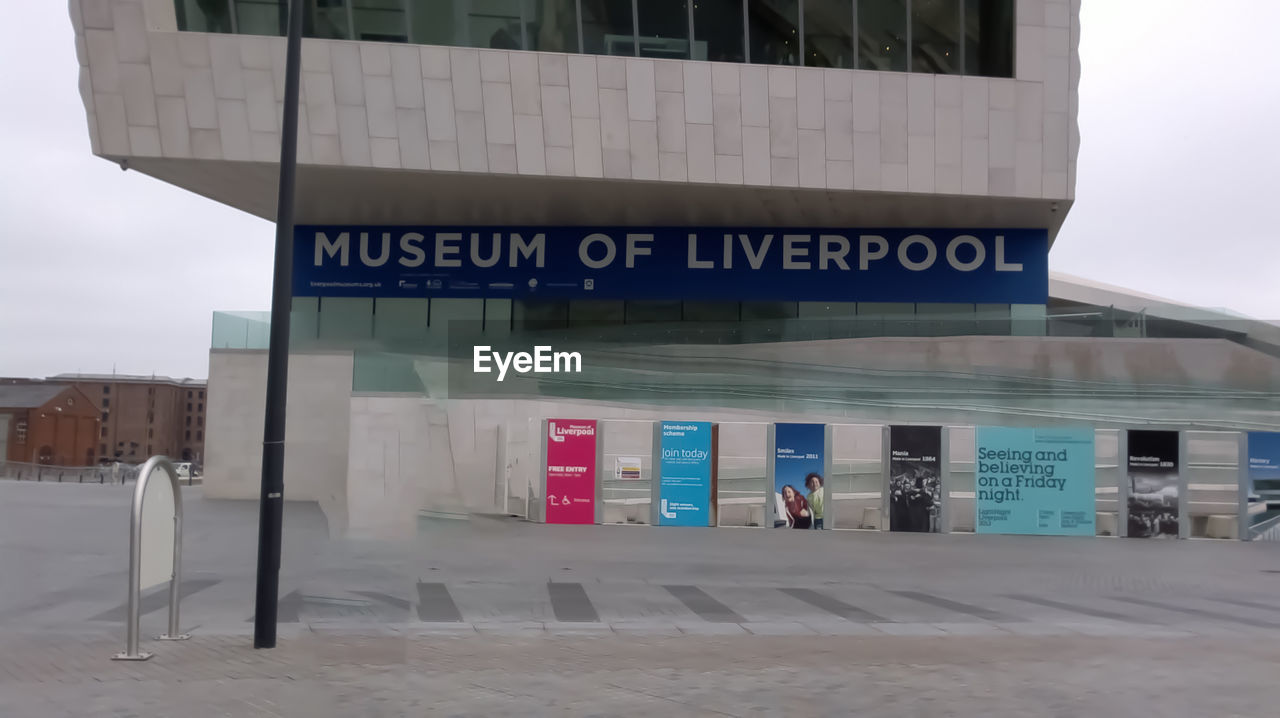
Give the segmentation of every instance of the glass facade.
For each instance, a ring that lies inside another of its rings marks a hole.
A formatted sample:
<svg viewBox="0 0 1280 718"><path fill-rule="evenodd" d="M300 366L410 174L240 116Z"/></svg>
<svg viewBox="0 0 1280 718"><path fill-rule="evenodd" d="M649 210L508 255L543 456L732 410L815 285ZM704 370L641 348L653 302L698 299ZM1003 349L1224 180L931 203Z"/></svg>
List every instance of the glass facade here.
<svg viewBox="0 0 1280 718"><path fill-rule="evenodd" d="M533 331L592 327L594 335L657 344L703 343L726 344L776 340L766 335L781 331L787 338L812 340L885 336L1050 336L1112 338L1159 338L1212 337L1241 342L1245 332L1230 322L1217 329L1205 324L1053 299L1046 305L838 302L733 302L629 300L539 300L424 298L330 298L296 297L292 299L291 345L296 349L414 346L448 330L450 322L465 321L487 336ZM227 349L266 349L269 336L269 312L214 312L211 347Z"/></svg>
<svg viewBox="0 0 1280 718"><path fill-rule="evenodd" d="M594 339L658 344L728 344L888 336L1061 335L1076 336L1088 326L1088 336L1124 336L1124 320L1093 313L1085 317L1071 307L1048 313L1044 305L730 301L725 302L630 300L538 300L427 298L293 298L290 342L294 349L418 348L444 338L452 323L492 337L535 331L588 329ZM217 312L214 317L213 348L266 349L268 337L269 314Z"/></svg>
<svg viewBox="0 0 1280 718"><path fill-rule="evenodd" d="M729 62L1002 77L1013 77L1014 0L308 0L305 5L304 35L319 38ZM285 3L278 0L175 0L179 29L200 32L281 35L286 27Z"/></svg>

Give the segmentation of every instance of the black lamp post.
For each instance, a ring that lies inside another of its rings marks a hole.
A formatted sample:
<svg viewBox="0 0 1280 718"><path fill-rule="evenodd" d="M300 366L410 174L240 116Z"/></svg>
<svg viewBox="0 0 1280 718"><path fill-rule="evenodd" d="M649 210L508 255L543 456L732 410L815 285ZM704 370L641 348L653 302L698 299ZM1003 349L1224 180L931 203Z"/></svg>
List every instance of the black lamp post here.
<svg viewBox="0 0 1280 718"><path fill-rule="evenodd" d="M283 505L283 475L287 385L289 328L292 290L292 261L299 93L300 55L304 3L299 0L281 0L289 6L285 73L285 91L281 133L280 170L266 395L254 625L254 648L273 648L276 644Z"/></svg>

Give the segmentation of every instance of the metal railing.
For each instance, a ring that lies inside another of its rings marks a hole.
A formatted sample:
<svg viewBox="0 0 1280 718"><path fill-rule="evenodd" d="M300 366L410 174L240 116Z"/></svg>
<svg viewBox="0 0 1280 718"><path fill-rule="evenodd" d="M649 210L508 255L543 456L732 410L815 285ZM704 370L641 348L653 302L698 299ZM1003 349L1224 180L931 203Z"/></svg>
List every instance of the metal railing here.
<svg viewBox="0 0 1280 718"><path fill-rule="evenodd" d="M91 466L59 466L24 462L0 461L0 480L10 480L61 483L96 484L124 484L136 481L139 473L140 465L136 464L119 463ZM201 483L201 477L189 474L178 479L181 484L191 486Z"/></svg>

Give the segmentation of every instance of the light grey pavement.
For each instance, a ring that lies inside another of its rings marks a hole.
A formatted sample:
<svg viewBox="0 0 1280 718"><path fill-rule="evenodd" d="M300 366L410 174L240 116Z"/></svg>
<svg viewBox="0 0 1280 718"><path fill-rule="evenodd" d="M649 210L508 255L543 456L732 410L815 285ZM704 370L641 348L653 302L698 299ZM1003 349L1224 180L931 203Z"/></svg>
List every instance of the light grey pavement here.
<svg viewBox="0 0 1280 718"><path fill-rule="evenodd" d="M186 490L182 625L196 634L188 643L143 643L157 658L130 667L105 660L123 644L129 488L125 487L0 483L0 703L0 715L628 715L655 709L678 715L833 715L864 709L884 715L1275 715L1251 701L1280 698L1280 553L1275 544L731 529L687 529L626 526L551 527L498 518L424 522L417 540L394 544L330 540L322 514L313 505L287 504L280 612L282 648L267 653L250 649L257 503L204 500L198 488ZM143 637L163 631L166 617L163 590L144 595Z"/></svg>
<svg viewBox="0 0 1280 718"><path fill-rule="evenodd" d="M313 504L288 504L279 618L289 631L315 626L456 632L625 629L632 632L848 634L1026 633L1280 636L1280 550L1272 543L785 531L765 529L690 529L631 526L543 526L507 519L476 517L469 521L424 521L417 540L394 544L330 540L321 514ZM7 632L118 633L123 627L129 488L0 482L0 569L22 580L0 583L0 623ZM218 635L248 632L251 624L256 552L256 502L205 501L198 488L186 490L183 626ZM165 626L164 588L144 595L144 630Z"/></svg>
<svg viewBox="0 0 1280 718"><path fill-rule="evenodd" d="M11 640L0 645L0 715L16 718L56 718L88 716L261 717L320 718L362 716L833 716L1067 718L1102 716L1110 718L1274 716L1278 698L1275 644L1245 645L1230 639L1112 639L1093 637L811 637L803 640L739 636L535 636L419 637L348 635L320 631L285 641L273 651L255 651L234 637L198 636L142 664L103 661L110 644L60 637L22 645Z"/></svg>

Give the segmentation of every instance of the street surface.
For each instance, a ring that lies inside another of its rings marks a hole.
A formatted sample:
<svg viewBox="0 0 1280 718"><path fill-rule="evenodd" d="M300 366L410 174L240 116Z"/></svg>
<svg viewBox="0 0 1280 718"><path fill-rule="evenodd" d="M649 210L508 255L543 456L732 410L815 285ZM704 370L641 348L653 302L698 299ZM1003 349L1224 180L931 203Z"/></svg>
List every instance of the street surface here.
<svg viewBox="0 0 1280 718"><path fill-rule="evenodd" d="M198 488L186 489L182 627L195 635L189 642L153 642L166 625L165 588L143 594L143 648L157 655L145 664L108 661L123 647L130 487L0 482L0 716L632 715L656 711L671 715L1271 716L1280 693L1280 550L1272 543L666 528L627 526L554 527L484 516L467 521L424 520L417 540L395 544L331 540L319 509L309 504L287 504L280 609L280 647L269 652L251 649L257 503L203 500Z"/></svg>

